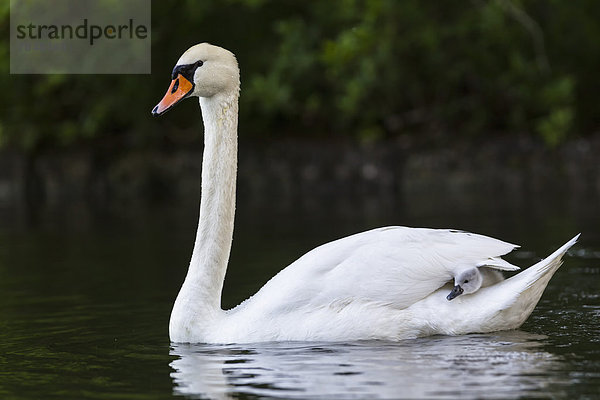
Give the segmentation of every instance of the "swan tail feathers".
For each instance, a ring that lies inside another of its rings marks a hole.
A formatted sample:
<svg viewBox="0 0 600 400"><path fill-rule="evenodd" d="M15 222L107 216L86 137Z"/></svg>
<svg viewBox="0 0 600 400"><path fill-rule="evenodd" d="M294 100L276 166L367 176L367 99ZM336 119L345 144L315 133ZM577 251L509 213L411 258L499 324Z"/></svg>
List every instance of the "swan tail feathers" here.
<svg viewBox="0 0 600 400"><path fill-rule="evenodd" d="M511 287L514 294L504 305L499 307L499 311L496 315L502 323L503 329L512 329L520 327L529 316L537 304L543 293L549 281L554 274L563 263L562 258L566 253L577 241L580 235L577 235L546 258L542 260L518 274L500 283L498 287L502 286L507 289Z"/></svg>
<svg viewBox="0 0 600 400"><path fill-rule="evenodd" d="M551 254L551 255L527 269L524 273L528 278L525 290L533 287L539 280L543 279L547 282L563 263L562 258L566 253L577 241L580 235L580 233L573 238Z"/></svg>

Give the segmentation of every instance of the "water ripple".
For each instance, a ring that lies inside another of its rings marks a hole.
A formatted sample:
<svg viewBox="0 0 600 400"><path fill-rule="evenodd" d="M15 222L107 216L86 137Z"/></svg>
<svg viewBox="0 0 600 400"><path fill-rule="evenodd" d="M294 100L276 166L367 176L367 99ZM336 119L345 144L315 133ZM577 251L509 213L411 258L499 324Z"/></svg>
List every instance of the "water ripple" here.
<svg viewBox="0 0 600 400"><path fill-rule="evenodd" d="M565 377L555 372L562 369L562 362L560 358L543 350L545 336L515 331L486 335L472 335L457 337L434 337L397 343L383 342L323 343L318 345L303 343L274 343L255 345L173 345L171 355L178 357L171 364L176 394L195 397L226 398L247 395L261 397L307 398L481 398L493 393L496 398L512 398L522 396L541 396L558 393L557 388ZM239 356L241 350L251 352L253 357Z"/></svg>

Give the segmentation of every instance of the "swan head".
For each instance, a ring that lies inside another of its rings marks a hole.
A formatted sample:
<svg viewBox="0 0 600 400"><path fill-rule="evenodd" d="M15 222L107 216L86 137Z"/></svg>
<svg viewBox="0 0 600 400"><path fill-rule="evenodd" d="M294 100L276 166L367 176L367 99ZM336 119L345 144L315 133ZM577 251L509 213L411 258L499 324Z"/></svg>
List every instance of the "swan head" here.
<svg viewBox="0 0 600 400"><path fill-rule="evenodd" d="M478 268L476 267L461 271L456 275L454 280L455 286L447 297L447 300L451 300L462 294L468 294L476 292L481 287L483 280Z"/></svg>
<svg viewBox="0 0 600 400"><path fill-rule="evenodd" d="M233 53L220 47L206 43L202 43L191 47L179 58L172 72L172 81L164 97L152 110L152 114L156 116L163 114L185 98L192 97L201 97L210 98L222 93L238 93L240 82L238 64Z"/></svg>

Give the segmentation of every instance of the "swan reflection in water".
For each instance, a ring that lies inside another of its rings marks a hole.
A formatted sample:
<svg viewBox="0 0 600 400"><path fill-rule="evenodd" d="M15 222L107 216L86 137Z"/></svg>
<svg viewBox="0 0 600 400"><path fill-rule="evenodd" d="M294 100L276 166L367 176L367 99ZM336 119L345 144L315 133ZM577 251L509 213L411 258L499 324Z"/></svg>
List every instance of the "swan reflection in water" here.
<svg viewBox="0 0 600 400"><path fill-rule="evenodd" d="M179 357L171 363L175 394L194 397L224 399L245 395L264 397L303 398L317 397L326 398L457 398L508 397L556 395L560 379L561 362L558 357L543 350L545 336L518 331L450 337L434 337L396 342L371 341L340 343L294 342L230 345L172 344L171 355Z"/></svg>

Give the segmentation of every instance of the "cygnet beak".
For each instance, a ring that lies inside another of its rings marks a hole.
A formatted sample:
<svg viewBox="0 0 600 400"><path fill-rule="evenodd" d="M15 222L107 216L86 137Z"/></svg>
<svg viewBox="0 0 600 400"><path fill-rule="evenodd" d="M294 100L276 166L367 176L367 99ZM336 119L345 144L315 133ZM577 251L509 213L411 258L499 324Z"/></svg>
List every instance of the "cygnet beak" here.
<svg viewBox="0 0 600 400"><path fill-rule="evenodd" d="M460 285L456 285L448 295L447 298L447 300L451 300L462 294L464 291L461 287Z"/></svg>
<svg viewBox="0 0 600 400"><path fill-rule="evenodd" d="M171 84L162 100L156 105L152 111L152 115L157 116L162 114L167 111L190 94L193 90L194 84L182 75L178 74L176 78L172 80Z"/></svg>

